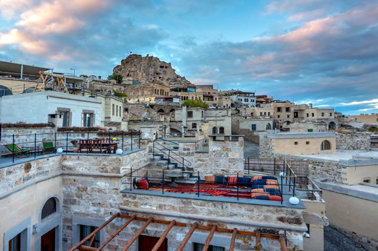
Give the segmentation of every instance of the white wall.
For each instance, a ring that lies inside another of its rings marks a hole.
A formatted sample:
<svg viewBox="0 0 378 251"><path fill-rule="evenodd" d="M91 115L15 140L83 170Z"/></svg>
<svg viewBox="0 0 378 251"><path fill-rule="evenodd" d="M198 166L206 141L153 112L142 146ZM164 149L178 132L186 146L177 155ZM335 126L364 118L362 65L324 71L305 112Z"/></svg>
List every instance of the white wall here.
<svg viewBox="0 0 378 251"><path fill-rule="evenodd" d="M0 107L1 113L0 122L5 123L14 123L18 122L33 123L48 123L48 114L56 114L58 108L62 108L69 109L72 114L71 119L71 126L82 126L82 116L83 110L92 111L95 115L94 126L100 126L102 116L101 101L91 98L81 96L50 91L45 92L39 92L5 96L0 99Z"/></svg>

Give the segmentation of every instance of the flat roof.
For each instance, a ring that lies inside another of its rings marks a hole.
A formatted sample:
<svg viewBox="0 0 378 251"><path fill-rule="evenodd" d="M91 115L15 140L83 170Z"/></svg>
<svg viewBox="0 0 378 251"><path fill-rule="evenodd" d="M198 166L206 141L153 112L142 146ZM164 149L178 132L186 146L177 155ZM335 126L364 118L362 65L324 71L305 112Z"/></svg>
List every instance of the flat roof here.
<svg viewBox="0 0 378 251"><path fill-rule="evenodd" d="M331 137L336 137L336 133L330 132L319 132L301 133L295 133L289 132L287 133L268 134L267 133L267 137L270 138L288 138L286 139L293 138L314 138Z"/></svg>
<svg viewBox="0 0 378 251"><path fill-rule="evenodd" d="M373 165L378 164L378 151L356 150L339 150L335 153L326 154L306 155L292 155L294 156L303 159L321 160L325 160L339 162L342 164L350 166L351 165Z"/></svg>
<svg viewBox="0 0 378 251"><path fill-rule="evenodd" d="M20 75L21 71L21 66L23 65L23 74L26 75L39 75L39 71L45 71L50 70L50 68L35 66L23 64L10 62L2 61L0 61L0 73L5 74L16 74Z"/></svg>

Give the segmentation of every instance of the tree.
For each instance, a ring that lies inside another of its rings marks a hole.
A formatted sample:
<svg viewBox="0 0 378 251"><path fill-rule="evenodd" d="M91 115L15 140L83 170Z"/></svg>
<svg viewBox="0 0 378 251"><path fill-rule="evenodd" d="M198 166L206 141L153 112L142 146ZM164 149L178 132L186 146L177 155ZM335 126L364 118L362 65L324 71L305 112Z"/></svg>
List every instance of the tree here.
<svg viewBox="0 0 378 251"><path fill-rule="evenodd" d="M201 100L193 100L189 99L185 101L182 105L182 106L191 107L199 107L204 109L208 109L209 105Z"/></svg>
<svg viewBox="0 0 378 251"><path fill-rule="evenodd" d="M109 75L108 78L108 80L117 80L115 81L119 84L121 84L123 80L123 76L118 74L112 74L114 75Z"/></svg>
<svg viewBox="0 0 378 251"><path fill-rule="evenodd" d="M126 98L127 96L128 95L122 92L119 92L113 89L113 92L115 96L122 98Z"/></svg>

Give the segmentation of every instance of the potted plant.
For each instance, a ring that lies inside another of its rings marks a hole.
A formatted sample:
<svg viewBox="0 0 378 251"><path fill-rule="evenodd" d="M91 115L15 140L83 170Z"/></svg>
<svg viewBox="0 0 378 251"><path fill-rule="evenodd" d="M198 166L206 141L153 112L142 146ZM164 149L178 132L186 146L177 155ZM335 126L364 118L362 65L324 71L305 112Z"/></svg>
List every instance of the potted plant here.
<svg viewBox="0 0 378 251"><path fill-rule="evenodd" d="M73 146L73 152L78 153L79 152L79 148L78 141L76 140L72 140L71 143Z"/></svg>

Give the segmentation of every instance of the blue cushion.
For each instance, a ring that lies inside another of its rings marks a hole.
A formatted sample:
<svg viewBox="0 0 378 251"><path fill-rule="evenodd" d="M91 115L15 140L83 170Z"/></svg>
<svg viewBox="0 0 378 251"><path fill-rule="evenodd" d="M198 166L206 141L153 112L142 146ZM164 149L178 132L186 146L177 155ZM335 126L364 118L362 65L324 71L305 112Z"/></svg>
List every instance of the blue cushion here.
<svg viewBox="0 0 378 251"><path fill-rule="evenodd" d="M238 185L244 186L248 186L250 183L250 178L244 177L238 177Z"/></svg>
<svg viewBox="0 0 378 251"><path fill-rule="evenodd" d="M266 185L266 180L264 179L260 180L256 180L252 182L252 186L255 185Z"/></svg>
<svg viewBox="0 0 378 251"><path fill-rule="evenodd" d="M215 183L218 184L224 184L222 185L227 184L227 180L226 177L222 176L215 176Z"/></svg>
<svg viewBox="0 0 378 251"><path fill-rule="evenodd" d="M258 196L254 197L254 199L267 200L269 200L269 196Z"/></svg>
<svg viewBox="0 0 378 251"><path fill-rule="evenodd" d="M272 179L277 180L277 178L273 176L262 176L262 179Z"/></svg>

